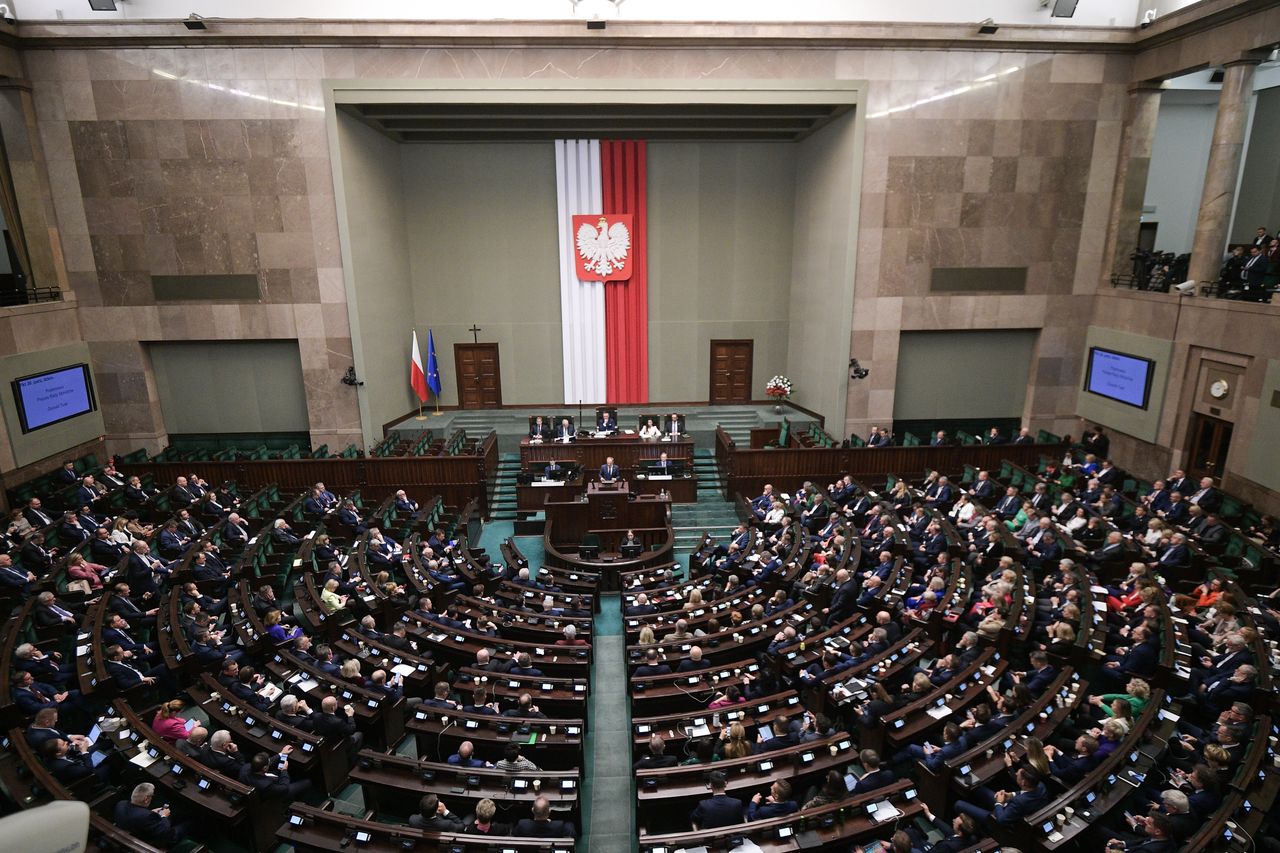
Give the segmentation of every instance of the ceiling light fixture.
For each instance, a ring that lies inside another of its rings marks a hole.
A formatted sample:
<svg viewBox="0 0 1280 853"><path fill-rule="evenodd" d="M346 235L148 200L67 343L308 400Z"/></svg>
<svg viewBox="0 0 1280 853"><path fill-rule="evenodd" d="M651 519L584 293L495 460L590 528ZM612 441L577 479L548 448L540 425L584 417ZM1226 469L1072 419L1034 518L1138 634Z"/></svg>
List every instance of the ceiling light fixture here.
<svg viewBox="0 0 1280 853"><path fill-rule="evenodd" d="M991 17L979 22L978 29L978 34L989 35L995 34L998 31L999 27Z"/></svg>
<svg viewBox="0 0 1280 853"><path fill-rule="evenodd" d="M196 13L192 12L187 18L183 20L183 25L189 30L196 31L207 30L207 26L203 18Z"/></svg>

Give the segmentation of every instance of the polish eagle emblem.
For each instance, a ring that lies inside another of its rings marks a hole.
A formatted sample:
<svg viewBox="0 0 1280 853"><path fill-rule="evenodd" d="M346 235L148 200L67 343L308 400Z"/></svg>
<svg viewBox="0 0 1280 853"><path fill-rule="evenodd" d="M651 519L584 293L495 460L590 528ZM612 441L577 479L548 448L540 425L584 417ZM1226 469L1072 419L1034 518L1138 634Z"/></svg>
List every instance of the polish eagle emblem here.
<svg viewBox="0 0 1280 853"><path fill-rule="evenodd" d="M590 215L573 217L578 278L582 280L615 281L630 279L631 274L630 252L631 246L631 215Z"/></svg>

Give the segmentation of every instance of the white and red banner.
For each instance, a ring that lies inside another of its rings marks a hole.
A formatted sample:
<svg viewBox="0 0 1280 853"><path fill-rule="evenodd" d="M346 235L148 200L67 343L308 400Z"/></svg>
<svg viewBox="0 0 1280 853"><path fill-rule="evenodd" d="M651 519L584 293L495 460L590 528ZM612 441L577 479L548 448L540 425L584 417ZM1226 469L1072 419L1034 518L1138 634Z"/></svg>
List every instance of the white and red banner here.
<svg viewBox="0 0 1280 853"><path fill-rule="evenodd" d="M421 403L428 399L428 386L415 329L412 334L410 374L410 385Z"/></svg>
<svg viewBox="0 0 1280 853"><path fill-rule="evenodd" d="M642 140L559 140L555 141L559 230L565 403L642 403L648 401L648 348L646 234L646 143Z"/></svg>

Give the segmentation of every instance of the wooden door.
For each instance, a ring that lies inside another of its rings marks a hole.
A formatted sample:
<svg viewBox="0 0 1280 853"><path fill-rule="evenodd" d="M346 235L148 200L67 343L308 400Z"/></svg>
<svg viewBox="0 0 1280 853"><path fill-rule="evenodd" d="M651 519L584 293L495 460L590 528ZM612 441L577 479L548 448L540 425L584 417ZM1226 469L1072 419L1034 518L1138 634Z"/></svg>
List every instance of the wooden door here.
<svg viewBox="0 0 1280 853"><path fill-rule="evenodd" d="M475 343L471 344L455 343L454 348L459 404L461 409L483 409L500 408L502 404L498 343Z"/></svg>
<svg viewBox="0 0 1280 853"><path fill-rule="evenodd" d="M1191 423L1189 447L1190 458L1185 470L1191 480L1196 481L1207 476L1220 480L1225 469L1233 427L1229 422L1193 412Z"/></svg>
<svg viewBox="0 0 1280 853"><path fill-rule="evenodd" d="M711 340L709 403L714 404L743 403L751 401L753 350L753 340Z"/></svg>

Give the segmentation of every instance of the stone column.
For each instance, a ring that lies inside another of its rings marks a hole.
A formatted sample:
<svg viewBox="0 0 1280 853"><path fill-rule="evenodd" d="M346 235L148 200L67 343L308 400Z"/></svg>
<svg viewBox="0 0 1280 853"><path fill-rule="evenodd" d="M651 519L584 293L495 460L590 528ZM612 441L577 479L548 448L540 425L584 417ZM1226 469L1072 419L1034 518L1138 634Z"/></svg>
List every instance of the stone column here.
<svg viewBox="0 0 1280 853"><path fill-rule="evenodd" d="M1132 268L1129 257L1138 243L1139 230L1163 84L1152 82L1135 85L1129 92L1126 123L1123 130L1102 268L1110 274L1128 274Z"/></svg>
<svg viewBox="0 0 1280 853"><path fill-rule="evenodd" d="M1216 281L1221 267L1239 174L1249 109L1253 93L1254 73L1260 59L1244 58L1226 64L1209 158L1195 233L1188 279L1199 281Z"/></svg>

